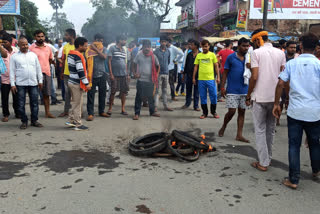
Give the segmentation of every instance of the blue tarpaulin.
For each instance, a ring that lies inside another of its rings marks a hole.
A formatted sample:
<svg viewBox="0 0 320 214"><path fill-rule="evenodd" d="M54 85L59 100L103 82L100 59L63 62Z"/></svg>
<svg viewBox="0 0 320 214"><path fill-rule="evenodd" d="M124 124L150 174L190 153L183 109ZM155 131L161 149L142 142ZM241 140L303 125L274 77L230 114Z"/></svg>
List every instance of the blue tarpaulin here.
<svg viewBox="0 0 320 214"><path fill-rule="evenodd" d="M268 32L268 36L271 41L278 41L282 39L289 40L291 40L293 36L289 36L281 37L276 34L277 33L272 32ZM237 34L242 35L247 35L251 37L252 32L246 31L237 31ZM295 39L297 38L295 37L294 37Z"/></svg>

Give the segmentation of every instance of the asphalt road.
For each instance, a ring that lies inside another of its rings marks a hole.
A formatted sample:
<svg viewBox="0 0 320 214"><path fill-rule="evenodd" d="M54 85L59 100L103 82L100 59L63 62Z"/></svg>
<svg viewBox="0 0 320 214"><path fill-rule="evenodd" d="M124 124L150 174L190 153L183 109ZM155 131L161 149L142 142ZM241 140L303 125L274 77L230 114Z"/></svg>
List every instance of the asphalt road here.
<svg viewBox="0 0 320 214"><path fill-rule="evenodd" d="M147 109L143 108L141 120L132 121L135 90L133 86L128 97L127 110L130 114L128 117L120 115L120 100L116 99L112 118L96 117L93 122L84 121L84 124L90 127L90 131L76 132L64 126L66 118L44 119L44 106L40 106L39 120L45 127L41 129L31 127L24 131L19 130L20 121L12 118L8 123L0 123L0 214L33 214L37 213L60 214L64 213L73 214L165 213L169 214L246 213L298 213L319 214L320 183L312 180L308 149L301 147L301 162L302 178L298 190L291 190L281 185L281 181L288 173L287 151L288 153L286 120L284 114L275 136L274 159L268 172L260 172L251 167L250 163L256 159L256 155L252 119L250 110L247 111L244 131L244 136L251 140L251 144L241 143L234 140L236 131L236 117L232 120L223 138L216 137L215 145L219 151L203 155L198 161L191 163L183 162L176 159L156 158L140 158L130 155L127 150L128 142L134 138L152 132L176 129L184 130L198 128L205 132L217 132L222 124L222 119L208 118L204 120L198 119L201 113L190 110L179 110L183 103L184 97L179 96L177 101L169 105L177 110L173 112L163 112L160 104L161 118L149 118ZM64 107L60 105L50 107L53 114L58 115ZM218 103L218 112L222 118L226 111L223 103Z"/></svg>

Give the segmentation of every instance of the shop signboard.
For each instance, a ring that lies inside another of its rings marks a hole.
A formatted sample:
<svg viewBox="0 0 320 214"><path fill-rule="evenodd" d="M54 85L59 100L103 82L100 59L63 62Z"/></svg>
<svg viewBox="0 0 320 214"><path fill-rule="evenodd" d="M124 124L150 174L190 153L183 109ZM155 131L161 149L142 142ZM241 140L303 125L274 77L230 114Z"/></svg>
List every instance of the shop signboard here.
<svg viewBox="0 0 320 214"><path fill-rule="evenodd" d="M268 0L268 19L320 19L320 0ZM250 0L250 19L263 19L263 10L264 0Z"/></svg>
<svg viewBox="0 0 320 214"><path fill-rule="evenodd" d="M20 0L0 0L0 15L20 15Z"/></svg>

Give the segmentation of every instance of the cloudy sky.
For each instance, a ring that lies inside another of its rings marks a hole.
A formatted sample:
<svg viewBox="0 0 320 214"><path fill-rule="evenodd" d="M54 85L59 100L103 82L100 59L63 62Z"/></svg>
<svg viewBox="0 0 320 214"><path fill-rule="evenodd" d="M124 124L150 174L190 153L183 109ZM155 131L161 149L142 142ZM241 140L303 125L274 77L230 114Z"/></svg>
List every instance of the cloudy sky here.
<svg viewBox="0 0 320 214"><path fill-rule="evenodd" d="M65 0L64 6L62 10L62 11L66 13L69 20L73 23L74 23L77 33L80 33L83 25L86 22L87 18L91 17L95 10L89 2L91 1L89 0ZM29 0L33 2L34 2L39 9L38 11L39 15L39 18L42 20L51 18L54 11L50 5L48 0ZM175 7L174 4L180 0L171 0L171 6L173 9L167 18L167 20L171 20L171 23L162 25L162 28L175 28L176 24L176 18L179 13L180 13L180 9L179 7Z"/></svg>

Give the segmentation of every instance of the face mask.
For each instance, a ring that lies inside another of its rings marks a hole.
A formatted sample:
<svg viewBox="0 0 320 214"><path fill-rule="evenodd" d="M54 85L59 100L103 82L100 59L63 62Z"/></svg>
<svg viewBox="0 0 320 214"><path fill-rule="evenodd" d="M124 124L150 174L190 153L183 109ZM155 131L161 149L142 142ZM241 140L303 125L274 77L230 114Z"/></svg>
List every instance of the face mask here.
<svg viewBox="0 0 320 214"><path fill-rule="evenodd" d="M217 47L214 47L214 51L216 52L217 51Z"/></svg>

